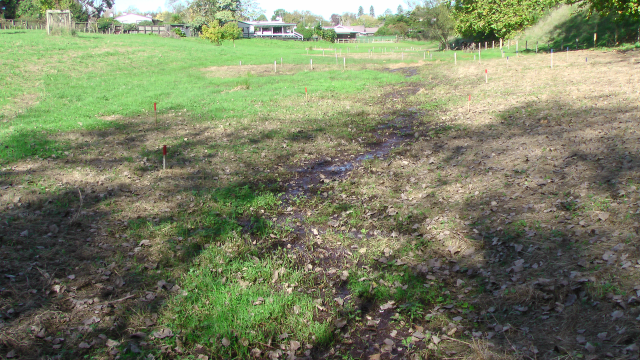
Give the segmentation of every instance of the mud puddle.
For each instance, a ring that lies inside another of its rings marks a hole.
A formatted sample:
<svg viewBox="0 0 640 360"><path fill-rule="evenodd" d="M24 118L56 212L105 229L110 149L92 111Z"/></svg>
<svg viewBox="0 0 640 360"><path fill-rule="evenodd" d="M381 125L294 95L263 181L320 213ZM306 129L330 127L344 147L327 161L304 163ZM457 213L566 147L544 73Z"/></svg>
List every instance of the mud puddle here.
<svg viewBox="0 0 640 360"><path fill-rule="evenodd" d="M314 164L301 168L292 169L296 176L286 184L285 191L283 195L285 202L297 196L311 196L317 193L323 183L346 178L350 172L367 160L376 158L384 159L390 154L392 150L408 140L413 135L412 126L413 122L421 115L415 108L409 108L409 114L395 117L392 121L379 125L374 135L378 141L376 145L372 146L369 151L356 156L332 159L326 158L318 161Z"/></svg>

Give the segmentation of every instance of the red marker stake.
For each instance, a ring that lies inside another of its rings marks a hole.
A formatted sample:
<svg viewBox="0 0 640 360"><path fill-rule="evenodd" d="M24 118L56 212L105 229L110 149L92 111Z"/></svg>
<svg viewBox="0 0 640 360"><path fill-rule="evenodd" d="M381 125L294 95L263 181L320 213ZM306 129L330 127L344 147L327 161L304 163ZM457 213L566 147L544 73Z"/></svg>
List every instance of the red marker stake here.
<svg viewBox="0 0 640 360"><path fill-rule="evenodd" d="M165 145L163 145L163 170L167 169L166 168L166 160L167 150L167 146Z"/></svg>
<svg viewBox="0 0 640 360"><path fill-rule="evenodd" d="M157 127L157 111L156 104L154 101L154 111L155 115L156 125Z"/></svg>
<svg viewBox="0 0 640 360"><path fill-rule="evenodd" d="M488 83L488 73L486 68L485 71L485 83Z"/></svg>
<svg viewBox="0 0 640 360"><path fill-rule="evenodd" d="M305 87L305 98L307 102L308 100L308 98L307 87Z"/></svg>

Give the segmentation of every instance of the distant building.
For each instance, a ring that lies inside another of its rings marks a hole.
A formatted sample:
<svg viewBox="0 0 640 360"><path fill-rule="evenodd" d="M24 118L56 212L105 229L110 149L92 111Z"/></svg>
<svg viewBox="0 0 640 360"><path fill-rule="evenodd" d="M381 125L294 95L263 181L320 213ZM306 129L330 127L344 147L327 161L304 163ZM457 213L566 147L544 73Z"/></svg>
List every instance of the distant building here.
<svg viewBox="0 0 640 360"><path fill-rule="evenodd" d="M238 25L242 32L244 38L251 38L256 37L282 39L303 40L303 36L295 31L294 30L297 25L293 23L284 23L281 18L278 18L274 21L238 21Z"/></svg>
<svg viewBox="0 0 640 360"><path fill-rule="evenodd" d="M118 17L114 18L121 23L126 24L136 24L145 21L153 21L152 17L135 14L124 14Z"/></svg>
<svg viewBox="0 0 640 360"><path fill-rule="evenodd" d="M336 32L337 40L355 40L359 36L373 36L378 29L378 27L371 28L367 28L363 25L353 26L338 25L334 27L325 27L325 29L332 29Z"/></svg>

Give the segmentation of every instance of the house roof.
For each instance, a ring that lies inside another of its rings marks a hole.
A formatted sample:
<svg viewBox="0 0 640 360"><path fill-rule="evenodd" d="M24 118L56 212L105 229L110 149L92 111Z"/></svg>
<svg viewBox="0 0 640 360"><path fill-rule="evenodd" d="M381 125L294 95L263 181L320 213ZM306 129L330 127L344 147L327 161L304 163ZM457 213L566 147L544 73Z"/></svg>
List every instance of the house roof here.
<svg viewBox="0 0 640 360"><path fill-rule="evenodd" d="M281 21L237 21L244 23L256 26L266 27L285 26L295 26L298 24L292 23L285 23Z"/></svg>
<svg viewBox="0 0 640 360"><path fill-rule="evenodd" d="M114 19L122 23L135 23L143 21L152 21L152 17L144 16L136 14L124 14Z"/></svg>
<svg viewBox="0 0 640 360"><path fill-rule="evenodd" d="M338 25L334 27L327 27L324 29L334 29L334 31L338 34L349 34L353 33L368 34L375 33L378 29L378 27L372 28L367 28L363 25L353 26L351 26Z"/></svg>

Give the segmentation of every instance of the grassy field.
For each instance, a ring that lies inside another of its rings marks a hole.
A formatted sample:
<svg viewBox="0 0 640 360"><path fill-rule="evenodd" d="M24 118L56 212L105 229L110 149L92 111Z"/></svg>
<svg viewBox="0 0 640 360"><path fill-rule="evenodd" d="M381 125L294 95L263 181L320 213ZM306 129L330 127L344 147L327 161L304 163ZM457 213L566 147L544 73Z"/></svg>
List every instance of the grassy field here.
<svg viewBox="0 0 640 360"><path fill-rule="evenodd" d="M516 56L514 46L505 51L459 52L433 52L434 43L340 44L241 40L218 47L197 39L81 34L76 37L49 37L38 31L0 31L0 75L5 86L0 90L0 272L0 354L8 358L213 358L452 359L637 357L638 226L638 88L636 52L579 51L555 55L553 70L549 54ZM163 170L162 145L169 147Z"/></svg>

